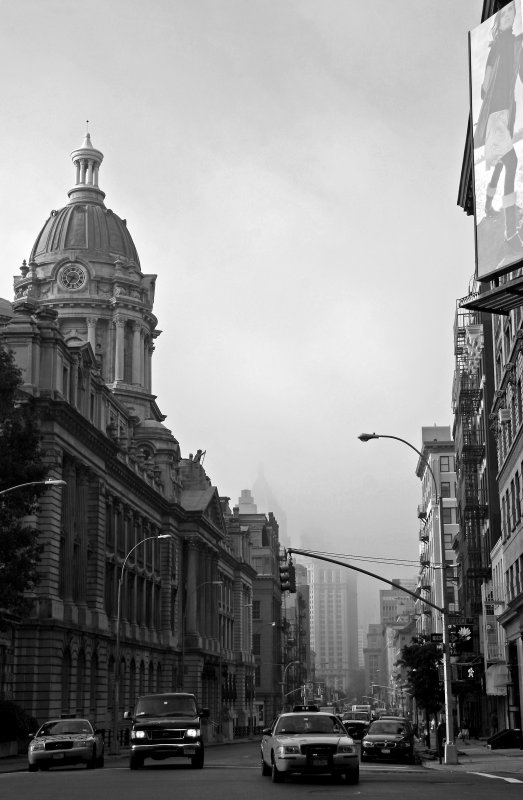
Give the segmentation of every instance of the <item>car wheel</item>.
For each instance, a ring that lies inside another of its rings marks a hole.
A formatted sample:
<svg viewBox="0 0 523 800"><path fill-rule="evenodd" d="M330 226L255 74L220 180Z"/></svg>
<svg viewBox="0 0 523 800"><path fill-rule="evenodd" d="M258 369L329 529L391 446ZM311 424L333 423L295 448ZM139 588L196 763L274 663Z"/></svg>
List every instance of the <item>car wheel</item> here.
<svg viewBox="0 0 523 800"><path fill-rule="evenodd" d="M28 764L28 771L30 772L34 772L38 771L38 767L37 764Z"/></svg>
<svg viewBox="0 0 523 800"><path fill-rule="evenodd" d="M413 750L408 754L407 761L410 764L415 764L415 754Z"/></svg>
<svg viewBox="0 0 523 800"><path fill-rule="evenodd" d="M274 760L273 758L271 770L271 774L272 782L275 783L283 782L284 780L284 773L280 772L277 768Z"/></svg>
<svg viewBox="0 0 523 800"><path fill-rule="evenodd" d="M139 769L143 767L143 758L142 758L138 756L131 756L129 765L131 770L134 770Z"/></svg>
<svg viewBox="0 0 523 800"><path fill-rule="evenodd" d="M97 762L97 767L99 768L103 768L104 766L104 754L102 751L102 753L98 759Z"/></svg>
<svg viewBox="0 0 523 800"><path fill-rule="evenodd" d="M97 764L96 751L93 747L93 752L91 757L86 763L86 768L88 769L92 769L96 768Z"/></svg>
<svg viewBox="0 0 523 800"><path fill-rule="evenodd" d="M266 764L262 754L261 759L261 773L263 777L267 777L272 774L271 773L271 768Z"/></svg>
<svg viewBox="0 0 523 800"><path fill-rule="evenodd" d="M351 785L355 785L359 783L359 766L346 772L345 777L347 783Z"/></svg>
<svg viewBox="0 0 523 800"><path fill-rule="evenodd" d="M204 764L204 755L203 751L201 751L195 756L191 758L191 762L192 768L194 768L198 769L203 768Z"/></svg>

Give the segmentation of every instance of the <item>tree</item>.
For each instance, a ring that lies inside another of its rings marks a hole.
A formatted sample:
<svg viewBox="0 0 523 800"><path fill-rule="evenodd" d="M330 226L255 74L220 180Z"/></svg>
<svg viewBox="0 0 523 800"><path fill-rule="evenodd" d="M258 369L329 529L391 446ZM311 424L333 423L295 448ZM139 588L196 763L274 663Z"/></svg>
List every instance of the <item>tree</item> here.
<svg viewBox="0 0 523 800"><path fill-rule="evenodd" d="M398 663L407 669L406 678L418 707L426 712L427 729L426 727L427 745L430 746L430 719L444 706L444 691L440 681L439 668L442 658L442 654L435 643L430 642L425 637L421 636L413 639L412 644L404 646L401 652L401 658Z"/></svg>
<svg viewBox="0 0 523 800"><path fill-rule="evenodd" d="M33 590L38 582L38 565L40 549L37 538L37 531L24 523L24 519L35 513L37 498L46 490L41 486L31 486L0 495L0 629L5 628L9 620L27 614L32 604L25 592ZM0 491L25 483L44 480L46 471L41 459L40 444L34 401L21 391L22 374L14 361L13 355L0 345Z"/></svg>

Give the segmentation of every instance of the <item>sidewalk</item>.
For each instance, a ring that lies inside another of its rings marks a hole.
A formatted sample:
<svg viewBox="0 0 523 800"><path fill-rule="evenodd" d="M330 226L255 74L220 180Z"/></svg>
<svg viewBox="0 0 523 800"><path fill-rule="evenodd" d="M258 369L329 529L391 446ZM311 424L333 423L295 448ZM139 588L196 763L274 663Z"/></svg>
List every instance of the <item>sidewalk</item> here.
<svg viewBox="0 0 523 800"><path fill-rule="evenodd" d="M430 769L465 772L508 773L513 773L523 779L523 750L516 748L491 750L484 740L473 739L469 742L461 742L457 743L458 753L458 764L440 764L438 756L436 751L418 750L418 755L423 766Z"/></svg>

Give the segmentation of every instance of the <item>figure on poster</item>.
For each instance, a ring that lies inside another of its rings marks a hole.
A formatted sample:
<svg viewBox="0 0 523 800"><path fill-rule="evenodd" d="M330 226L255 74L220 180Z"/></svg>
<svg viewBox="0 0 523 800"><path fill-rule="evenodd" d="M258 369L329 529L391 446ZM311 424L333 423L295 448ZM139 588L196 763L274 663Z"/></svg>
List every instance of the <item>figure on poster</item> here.
<svg viewBox="0 0 523 800"><path fill-rule="evenodd" d="M502 171L505 170L502 204L505 220L505 241L514 252L523 254L523 238L518 227L516 202L515 181L518 160L513 141L516 111L515 90L517 78L523 81L523 34L515 35L513 29L516 13L515 2L510 2L495 15L491 31L491 38L481 91L482 104L474 134L474 148L485 146L485 158L487 170L493 169L486 191L485 215L490 217L496 214L492 205Z"/></svg>

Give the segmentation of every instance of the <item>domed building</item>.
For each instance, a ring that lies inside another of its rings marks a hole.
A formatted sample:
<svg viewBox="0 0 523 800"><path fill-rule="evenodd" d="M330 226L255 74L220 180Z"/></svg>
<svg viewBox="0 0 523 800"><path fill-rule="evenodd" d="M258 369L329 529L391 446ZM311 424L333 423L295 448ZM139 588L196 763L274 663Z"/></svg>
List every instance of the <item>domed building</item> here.
<svg viewBox="0 0 523 800"><path fill-rule="evenodd" d="M14 283L14 302L0 301L0 345L12 350L23 375L23 390L35 400L42 437L42 452L50 477L65 480L65 486L48 487L34 520L42 550L33 615L12 625L10 641L0 641L3 691L39 720L63 714L86 715L106 731L106 744L113 749L127 735L123 715L139 693L180 689L195 692L200 704L210 708L211 720L222 719L224 697L229 704L230 718L243 726L252 718L253 696L244 688L253 684L252 634L247 609L251 608L254 574L245 535L204 471L201 456L183 458L177 440L165 425L151 388L151 362L158 330L153 310L156 275L144 273L126 221L108 208L98 180L103 154L93 146L88 132L81 147L71 153L76 179L64 208L51 211ZM209 723L204 734L211 739L219 728Z"/></svg>

